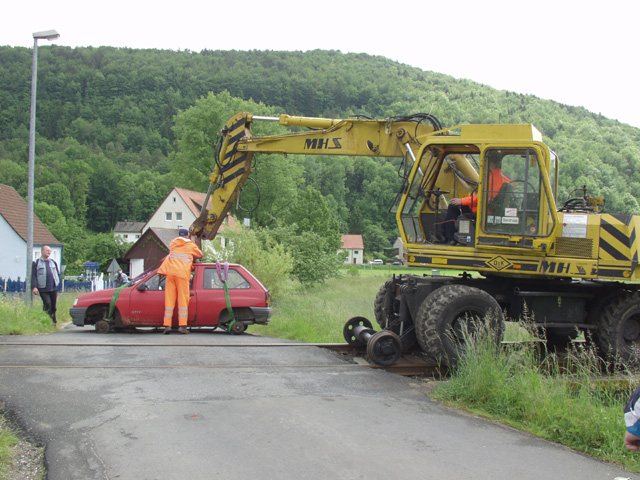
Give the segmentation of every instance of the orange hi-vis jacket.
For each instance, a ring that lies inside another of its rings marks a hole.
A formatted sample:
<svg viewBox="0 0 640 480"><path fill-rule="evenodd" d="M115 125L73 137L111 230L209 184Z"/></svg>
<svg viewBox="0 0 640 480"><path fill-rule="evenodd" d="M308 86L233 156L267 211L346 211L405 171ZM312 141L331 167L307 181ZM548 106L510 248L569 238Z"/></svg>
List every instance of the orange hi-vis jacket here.
<svg viewBox="0 0 640 480"><path fill-rule="evenodd" d="M190 280L192 262L194 258L201 258L203 254L196 244L189 239L184 237L178 237L171 241L169 255L164 259L162 264L157 273L164 275L169 275L178 277L186 280Z"/></svg>
<svg viewBox="0 0 640 480"><path fill-rule="evenodd" d="M489 178L488 187L486 187L488 194L488 199L493 200L504 183L511 183L507 177L502 174L501 168L496 168L489 172ZM477 213L477 208L478 196L473 191L470 196L461 199L461 205L470 207L473 213Z"/></svg>

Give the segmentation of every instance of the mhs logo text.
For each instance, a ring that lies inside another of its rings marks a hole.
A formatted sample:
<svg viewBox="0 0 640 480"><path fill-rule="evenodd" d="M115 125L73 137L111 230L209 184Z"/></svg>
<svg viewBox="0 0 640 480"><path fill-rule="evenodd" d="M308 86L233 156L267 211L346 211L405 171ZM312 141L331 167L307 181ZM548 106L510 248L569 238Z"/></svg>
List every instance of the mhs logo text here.
<svg viewBox="0 0 640 480"><path fill-rule="evenodd" d="M326 139L306 139L305 142L304 149L307 150L334 149L341 149L342 147L340 142L342 138L330 138Z"/></svg>

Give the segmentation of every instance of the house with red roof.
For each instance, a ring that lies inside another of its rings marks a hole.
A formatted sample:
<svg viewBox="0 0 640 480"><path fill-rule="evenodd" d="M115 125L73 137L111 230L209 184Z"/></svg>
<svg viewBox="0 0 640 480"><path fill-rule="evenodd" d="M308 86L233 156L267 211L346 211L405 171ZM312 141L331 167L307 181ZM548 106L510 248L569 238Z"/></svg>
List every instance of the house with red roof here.
<svg viewBox="0 0 640 480"><path fill-rule="evenodd" d="M27 203L13 187L6 185L0 184L0 239L2 239L2 247L0 251L0 277L5 278L25 280L27 272L27 216L28 210ZM42 246L47 245L51 247L51 256L61 267L63 249L64 245L57 240L34 213L33 224L33 256L32 261L40 257Z"/></svg>
<svg viewBox="0 0 640 480"><path fill-rule="evenodd" d="M188 229L190 226L200 214L203 205L206 198L206 193L196 192L181 188L174 187L143 227L142 234L149 228L154 228L173 229L177 232L180 228L184 228ZM228 214L226 225L234 227L237 222Z"/></svg>
<svg viewBox="0 0 640 480"><path fill-rule="evenodd" d="M169 252L169 245L172 239L176 237L179 229L184 228L188 229L195 220L199 216L206 198L206 194L181 188L174 187L141 229L141 234L124 257L130 261L130 276L134 277L156 264L160 260ZM238 224L230 214L221 227L220 232L229 227L234 227ZM219 234L215 237L221 239L222 245L225 246L225 238Z"/></svg>
<svg viewBox="0 0 640 480"><path fill-rule="evenodd" d="M356 264L360 265L363 264L364 252L364 247L363 242L362 235L342 235L342 243L341 250L346 251L348 255L345 260L345 264Z"/></svg>

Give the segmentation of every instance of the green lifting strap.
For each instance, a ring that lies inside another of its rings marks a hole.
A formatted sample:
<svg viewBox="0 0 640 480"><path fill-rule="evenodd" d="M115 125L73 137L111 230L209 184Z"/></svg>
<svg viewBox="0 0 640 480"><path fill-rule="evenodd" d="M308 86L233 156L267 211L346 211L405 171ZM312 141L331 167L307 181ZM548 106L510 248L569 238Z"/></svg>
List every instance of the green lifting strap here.
<svg viewBox="0 0 640 480"><path fill-rule="evenodd" d="M227 282L228 276L228 263L225 262L224 267L224 279L223 277L221 268L219 260L218 262L217 260L216 265L218 276L223 285L226 301L227 307L231 320L231 321L228 325L228 332L231 333L232 332L232 328L236 321L232 308Z"/></svg>
<svg viewBox="0 0 640 480"><path fill-rule="evenodd" d="M232 332L232 328L236 321L232 308L226 279L223 283L224 288L227 307L231 320L231 321L228 326L228 332L230 333Z"/></svg>
<svg viewBox="0 0 640 480"><path fill-rule="evenodd" d="M123 288L130 286L131 284L129 281L121 286L115 289L110 302L109 313L107 318L110 320L114 320L113 315L113 314L115 310L115 306L118 298Z"/></svg>

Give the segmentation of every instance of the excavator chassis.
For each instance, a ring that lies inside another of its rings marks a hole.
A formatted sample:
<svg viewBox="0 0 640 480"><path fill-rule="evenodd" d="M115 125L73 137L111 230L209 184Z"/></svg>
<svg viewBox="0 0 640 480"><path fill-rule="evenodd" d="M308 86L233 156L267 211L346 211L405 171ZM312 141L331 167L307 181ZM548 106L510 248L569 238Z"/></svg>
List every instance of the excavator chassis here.
<svg viewBox="0 0 640 480"><path fill-rule="evenodd" d="M497 342L501 340L505 321L519 322L545 339L548 349L562 349L583 332L587 342L597 348L603 358L618 359L636 365L640 343L640 298L637 285L602 281L535 279L493 276L478 278L464 273L459 276L441 276L395 275L380 288L374 303L375 320L381 330L376 332L367 318L353 317L345 324L344 337L353 346L366 346L370 360L381 365L390 365L417 345L427 355L442 365L453 366L464 353L465 336L477 329L479 319L490 323L490 331L495 334Z"/></svg>

